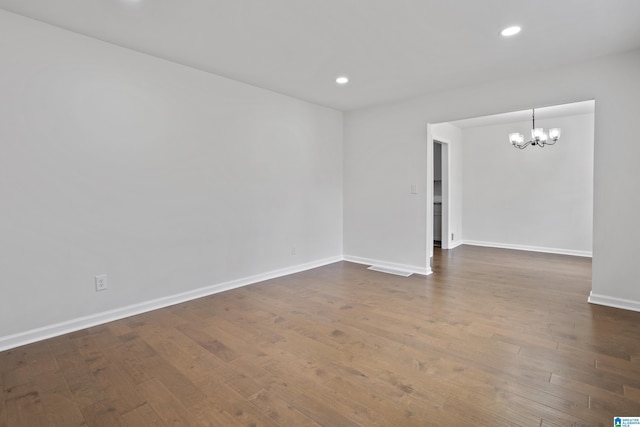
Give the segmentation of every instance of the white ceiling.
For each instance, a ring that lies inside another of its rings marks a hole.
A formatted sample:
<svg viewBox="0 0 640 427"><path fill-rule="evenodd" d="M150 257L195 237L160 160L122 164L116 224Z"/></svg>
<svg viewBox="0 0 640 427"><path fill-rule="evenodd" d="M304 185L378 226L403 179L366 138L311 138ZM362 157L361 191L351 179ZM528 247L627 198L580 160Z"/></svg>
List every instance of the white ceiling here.
<svg viewBox="0 0 640 427"><path fill-rule="evenodd" d="M342 110L354 109L462 86L510 77L613 53L640 48L640 0L258 0L0 0L0 8L119 45L295 97ZM510 24L522 25L522 33L510 39L501 38L498 31ZM345 73L352 79L348 86L335 85L335 76Z"/></svg>
<svg viewBox="0 0 640 427"><path fill-rule="evenodd" d="M506 124L532 120L532 110L522 110L518 111L466 119L448 122L451 124L462 129L468 128ZM547 119L561 117L595 113L595 100L584 101L566 104L535 108L535 115L536 119Z"/></svg>

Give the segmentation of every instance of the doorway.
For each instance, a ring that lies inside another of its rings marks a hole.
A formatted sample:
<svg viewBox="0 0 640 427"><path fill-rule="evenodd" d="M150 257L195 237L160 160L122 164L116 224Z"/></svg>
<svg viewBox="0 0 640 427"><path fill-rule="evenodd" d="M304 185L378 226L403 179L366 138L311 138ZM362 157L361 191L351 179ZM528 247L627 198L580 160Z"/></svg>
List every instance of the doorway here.
<svg viewBox="0 0 640 427"><path fill-rule="evenodd" d="M434 170L433 207L434 247L438 248L442 247L442 143L434 140L434 152L433 156L434 164L433 166Z"/></svg>
<svg viewBox="0 0 640 427"><path fill-rule="evenodd" d="M428 181L427 216L427 248L432 253L439 240L442 249L452 249L461 244L553 253L588 257L592 256L593 173L594 123L595 104L592 100L548 107L535 107L536 123L545 128L557 127L564 129L559 145L546 149L533 146L523 150L511 148L507 137L511 131L525 134L532 129L532 109L528 110L427 125ZM554 185L531 186L531 176L542 176ZM440 208L440 224L436 217ZM464 218L464 233L461 227Z"/></svg>
<svg viewBox="0 0 640 427"><path fill-rule="evenodd" d="M437 248L450 249L449 211L450 212L449 184L450 180L449 174L450 170L449 157L449 144L443 141L434 139L433 144L433 169L434 173L433 186L433 247Z"/></svg>

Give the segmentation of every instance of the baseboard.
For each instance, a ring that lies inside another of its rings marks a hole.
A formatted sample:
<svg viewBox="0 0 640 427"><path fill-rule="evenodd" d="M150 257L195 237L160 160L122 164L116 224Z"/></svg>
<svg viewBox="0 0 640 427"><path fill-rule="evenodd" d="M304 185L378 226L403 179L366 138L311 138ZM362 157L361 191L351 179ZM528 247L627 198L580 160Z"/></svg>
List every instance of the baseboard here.
<svg viewBox="0 0 640 427"><path fill-rule="evenodd" d="M320 260L268 272L189 291L128 306L43 327L3 337L0 337L0 351L3 351L46 339L106 323L181 303L233 289L292 274L308 270L341 261L343 257L337 256Z"/></svg>
<svg viewBox="0 0 640 427"><path fill-rule="evenodd" d="M348 255L344 255L343 260L350 262L367 265L374 265L395 270L400 270L422 275L429 275L433 273L430 267L426 268L412 265L401 264L378 260L371 259Z"/></svg>
<svg viewBox="0 0 640 427"><path fill-rule="evenodd" d="M575 250L554 248L531 246L502 243L489 242L469 240L464 240L461 244L476 246L499 248L527 251L548 253L584 257L592 257L592 251L579 251Z"/></svg>
<svg viewBox="0 0 640 427"><path fill-rule="evenodd" d="M449 250L454 249L464 244L464 241L460 240L458 240L454 242L450 242L449 247L445 250Z"/></svg>
<svg viewBox="0 0 640 427"><path fill-rule="evenodd" d="M611 307L640 312L640 301L637 301L607 296L605 295L595 294L591 292L588 298L588 302L592 304L596 304Z"/></svg>

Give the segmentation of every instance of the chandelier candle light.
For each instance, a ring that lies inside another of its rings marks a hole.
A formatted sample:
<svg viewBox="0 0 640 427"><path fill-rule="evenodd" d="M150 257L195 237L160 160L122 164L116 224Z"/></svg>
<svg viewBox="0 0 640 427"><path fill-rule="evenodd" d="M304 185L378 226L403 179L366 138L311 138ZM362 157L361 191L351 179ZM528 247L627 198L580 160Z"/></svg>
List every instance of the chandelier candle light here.
<svg viewBox="0 0 640 427"><path fill-rule="evenodd" d="M524 142L524 136L519 133L513 133L509 134L509 139L512 145L517 148L522 149L526 148L529 145L543 147L546 145L554 145L560 137L561 131L559 128L553 128L549 130L549 134L545 133L543 128L535 128L535 109L533 109L532 120L533 120L533 124L531 132L531 136L532 140Z"/></svg>

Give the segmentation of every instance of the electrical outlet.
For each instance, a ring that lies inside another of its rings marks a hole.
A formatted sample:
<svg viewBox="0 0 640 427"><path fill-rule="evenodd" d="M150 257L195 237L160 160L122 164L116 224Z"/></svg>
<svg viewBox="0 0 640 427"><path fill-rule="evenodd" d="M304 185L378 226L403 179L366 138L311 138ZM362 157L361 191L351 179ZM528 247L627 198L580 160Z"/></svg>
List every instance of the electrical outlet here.
<svg viewBox="0 0 640 427"><path fill-rule="evenodd" d="M108 289L108 284L107 275L98 275L100 276L95 276L95 287L97 292L99 291L103 291Z"/></svg>
<svg viewBox="0 0 640 427"><path fill-rule="evenodd" d="M410 187L410 193L413 194L417 194L417 185L415 184L411 184Z"/></svg>
<svg viewBox="0 0 640 427"><path fill-rule="evenodd" d="M451 233L451 239L453 242L454 238L454 233Z"/></svg>

